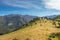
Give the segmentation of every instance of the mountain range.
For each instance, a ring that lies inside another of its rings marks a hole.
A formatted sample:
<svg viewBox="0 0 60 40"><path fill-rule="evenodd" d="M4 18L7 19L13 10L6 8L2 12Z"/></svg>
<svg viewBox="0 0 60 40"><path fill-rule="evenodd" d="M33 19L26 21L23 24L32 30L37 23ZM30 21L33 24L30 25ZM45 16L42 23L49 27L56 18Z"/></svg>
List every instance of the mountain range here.
<svg viewBox="0 0 60 40"><path fill-rule="evenodd" d="M21 16L21 15L16 15L14 14L14 15L5 15L5 16L2 16L4 18L0 19L0 23L2 22L2 24L0 24L0 27L2 26L2 28L0 28L0 29L2 29L2 30L0 30L0 40L60 40L60 15L54 16L53 14L52 16L49 16L50 17L46 16L46 17L35 17L35 16L23 15ZM28 18L29 20L28 22L26 22ZM4 19L4 21L1 20ZM25 19L25 21L23 19ZM23 25L22 27L21 25ZM2 33L4 33L3 35ZM26 16L28 16L26 17ZM11 31L13 31L11 32ZM23 23L23 24L22 24ZM20 24L21 24L21 25ZM3 25L4 25L4 26ZM2 31L3 30L3 31ZM7 33L8 32L8 33Z"/></svg>
<svg viewBox="0 0 60 40"><path fill-rule="evenodd" d="M4 33L8 33L15 30L19 28L23 25L26 24L32 20L38 16L35 16L25 15L15 14L9 14L11 15L0 16L0 34ZM57 19L60 19L60 15L55 15L51 16L46 16L47 18L51 18L55 20L55 19L59 18Z"/></svg>
<svg viewBox="0 0 60 40"><path fill-rule="evenodd" d="M11 15L0 16L0 33L4 33L12 31L22 26L22 25L27 23L34 18L36 17L34 16L25 15L13 14L9 14Z"/></svg>

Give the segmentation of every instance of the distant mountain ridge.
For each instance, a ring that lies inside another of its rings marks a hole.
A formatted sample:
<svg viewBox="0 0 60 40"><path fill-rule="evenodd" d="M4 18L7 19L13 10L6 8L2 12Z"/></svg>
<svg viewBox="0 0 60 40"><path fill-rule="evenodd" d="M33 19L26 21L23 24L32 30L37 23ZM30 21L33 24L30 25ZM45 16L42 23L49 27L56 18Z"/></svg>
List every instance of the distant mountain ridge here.
<svg viewBox="0 0 60 40"><path fill-rule="evenodd" d="M47 16L45 17L50 18L54 20L60 19L60 15L53 15L51 16Z"/></svg>
<svg viewBox="0 0 60 40"><path fill-rule="evenodd" d="M48 18L53 18L59 16L57 15L51 15L49 16L44 16Z"/></svg>
<svg viewBox="0 0 60 40"><path fill-rule="evenodd" d="M11 15L0 16L0 33L3 33L12 31L22 26L22 25L27 23L34 18L36 17L34 16L25 15L13 14L9 14Z"/></svg>
<svg viewBox="0 0 60 40"><path fill-rule="evenodd" d="M10 15L0 16L0 34L5 33L7 33L15 30L19 28L23 25L26 24L32 20L35 21L33 19L37 17L37 16L24 15L16 14L8 14ZM44 16L48 18L46 19L50 18L54 19L53 20L60 19L60 15L55 15L51 16ZM38 20L40 17L37 19ZM43 17L42 16L42 18L43 18ZM59 21L60 21L60 20L59 20Z"/></svg>
<svg viewBox="0 0 60 40"><path fill-rule="evenodd" d="M55 17L52 19L45 17L39 17L35 18L28 23L22 26L22 28L20 28L12 32L8 33L6 34L8 35L2 35L4 36L0 35L0 39L3 40L60 40L60 22L54 20L56 19L57 20L58 19L59 21L60 17L60 16L56 16L58 17ZM11 25L10 23L9 25Z"/></svg>

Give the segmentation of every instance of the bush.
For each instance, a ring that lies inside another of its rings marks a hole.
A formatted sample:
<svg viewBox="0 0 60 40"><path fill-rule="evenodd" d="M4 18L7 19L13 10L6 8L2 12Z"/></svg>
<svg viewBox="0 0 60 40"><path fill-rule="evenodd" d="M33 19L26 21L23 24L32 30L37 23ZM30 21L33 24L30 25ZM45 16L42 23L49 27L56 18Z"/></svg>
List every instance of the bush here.
<svg viewBox="0 0 60 40"><path fill-rule="evenodd" d="M16 38L12 39L15 40L19 40Z"/></svg>
<svg viewBox="0 0 60 40"><path fill-rule="evenodd" d="M0 35L3 35L5 33L0 33Z"/></svg>
<svg viewBox="0 0 60 40"><path fill-rule="evenodd" d="M50 38L48 38L48 40L53 40Z"/></svg>
<svg viewBox="0 0 60 40"><path fill-rule="evenodd" d="M30 26L27 24L25 24L25 26Z"/></svg>
<svg viewBox="0 0 60 40"><path fill-rule="evenodd" d="M60 26L56 26L56 28L60 28Z"/></svg>
<svg viewBox="0 0 60 40"><path fill-rule="evenodd" d="M35 24L37 24L36 22Z"/></svg>
<svg viewBox="0 0 60 40"><path fill-rule="evenodd" d="M55 33L51 33L48 38L48 40L52 40L52 38L55 38Z"/></svg>
<svg viewBox="0 0 60 40"><path fill-rule="evenodd" d="M56 23L54 22L51 24L56 25Z"/></svg>
<svg viewBox="0 0 60 40"><path fill-rule="evenodd" d="M59 22L57 27L56 25L56 28L60 28L60 24Z"/></svg>
<svg viewBox="0 0 60 40"><path fill-rule="evenodd" d="M52 35L51 33L49 37L51 38L55 38L55 33L52 33Z"/></svg>
<svg viewBox="0 0 60 40"><path fill-rule="evenodd" d="M42 24L39 25L42 26Z"/></svg>
<svg viewBox="0 0 60 40"><path fill-rule="evenodd" d="M58 33L51 33L49 36L48 40L53 40L51 39L57 37L58 39L59 40L60 40L60 32Z"/></svg>
<svg viewBox="0 0 60 40"><path fill-rule="evenodd" d="M60 37L60 33L58 33L54 34L58 37Z"/></svg>
<svg viewBox="0 0 60 40"><path fill-rule="evenodd" d="M24 39L27 40L31 40L28 38Z"/></svg>

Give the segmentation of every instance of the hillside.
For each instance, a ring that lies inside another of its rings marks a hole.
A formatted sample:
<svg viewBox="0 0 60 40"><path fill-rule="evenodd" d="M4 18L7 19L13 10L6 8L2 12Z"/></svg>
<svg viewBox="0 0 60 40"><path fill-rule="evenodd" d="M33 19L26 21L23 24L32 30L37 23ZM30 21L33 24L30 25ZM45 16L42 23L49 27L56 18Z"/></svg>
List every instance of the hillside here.
<svg viewBox="0 0 60 40"><path fill-rule="evenodd" d="M22 28L18 30L4 35L0 35L0 40L58 40L58 38L60 38L60 37L58 37L49 38L49 34L50 35L53 33L59 33L60 32L60 28L56 28L58 22L56 21L53 22L51 19L45 18L41 17L43 18L37 18L29 22L29 23L25 25L24 24ZM55 24L54 25L54 23L55 23Z"/></svg>

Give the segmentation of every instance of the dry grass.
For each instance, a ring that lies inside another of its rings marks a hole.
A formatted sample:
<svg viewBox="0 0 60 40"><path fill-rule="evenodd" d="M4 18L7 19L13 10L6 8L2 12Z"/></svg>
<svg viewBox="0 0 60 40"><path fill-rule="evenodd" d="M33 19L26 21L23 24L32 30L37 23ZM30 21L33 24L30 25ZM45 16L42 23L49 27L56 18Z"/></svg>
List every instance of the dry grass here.
<svg viewBox="0 0 60 40"><path fill-rule="evenodd" d="M60 32L60 29L56 28L54 28L54 24L53 26L52 21L48 20L44 19L46 20L43 20L37 21L37 24L33 24L32 26L22 29L19 30L8 34L2 35L0 36L0 40L13 40L15 38L19 40L28 40L26 39L31 40L47 40L47 39L51 32L52 33ZM56 37L56 39L56 40L58 39ZM40 23L40 21L41 21L41 22ZM54 39L54 40L55 40L55 39Z"/></svg>

